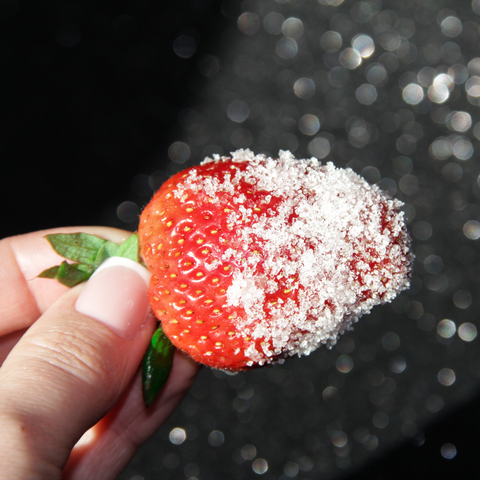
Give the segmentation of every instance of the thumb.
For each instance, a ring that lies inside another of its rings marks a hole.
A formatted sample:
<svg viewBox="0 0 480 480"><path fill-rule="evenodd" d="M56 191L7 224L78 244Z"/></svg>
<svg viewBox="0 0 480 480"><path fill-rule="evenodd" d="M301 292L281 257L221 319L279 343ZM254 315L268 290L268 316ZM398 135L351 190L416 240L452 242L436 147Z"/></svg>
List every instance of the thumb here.
<svg viewBox="0 0 480 480"><path fill-rule="evenodd" d="M111 258L100 267L85 285L76 287L57 300L26 333L11 352L0 370L0 462L4 473L11 471L9 478L59 478L72 448L84 432L106 414L116 403L136 372L155 327L154 317L150 313L147 293L149 273L137 263L124 258Z"/></svg>

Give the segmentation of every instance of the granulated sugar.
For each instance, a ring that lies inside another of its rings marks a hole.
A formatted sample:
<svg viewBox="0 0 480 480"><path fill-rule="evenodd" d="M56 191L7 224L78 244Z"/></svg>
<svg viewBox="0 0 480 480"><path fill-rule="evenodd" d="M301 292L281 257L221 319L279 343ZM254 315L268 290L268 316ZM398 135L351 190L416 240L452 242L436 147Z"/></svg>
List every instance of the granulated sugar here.
<svg viewBox="0 0 480 480"><path fill-rule="evenodd" d="M175 197L182 199L191 191L205 195L205 201L214 204L221 201L223 191L234 195L234 206L229 213L227 227L236 240L231 241L218 260L234 260L238 267L227 291L225 307L243 307L233 321L241 335L250 342L246 354L254 362L263 363L279 355L307 355L321 344L333 345L338 337L375 305L389 302L401 291L408 288L413 257L409 252L410 240L403 221L403 212L399 211L401 204L349 169L336 168L331 162L323 165L316 159L296 160L290 152L281 151L278 160L257 155L248 150L239 150L230 157L207 158L202 164L234 162L229 171L208 175L208 170L202 169L202 176L194 168L174 192ZM243 194L247 185L251 200Z"/></svg>

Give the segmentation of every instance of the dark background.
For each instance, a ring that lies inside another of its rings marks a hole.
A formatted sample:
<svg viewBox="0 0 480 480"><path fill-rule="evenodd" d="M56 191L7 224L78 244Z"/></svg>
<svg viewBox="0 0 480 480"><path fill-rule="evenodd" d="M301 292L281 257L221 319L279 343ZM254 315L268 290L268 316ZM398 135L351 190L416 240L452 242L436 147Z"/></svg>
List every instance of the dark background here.
<svg viewBox="0 0 480 480"><path fill-rule="evenodd" d="M279 103L279 126L271 138L297 131L296 113L281 113L281 104L304 109L284 92L281 77L272 89L266 74L254 87L231 66L238 52L260 55L236 26L240 13L255 10L262 19L268 12L260 2L193 0L69 2L0 0L0 76L3 85L0 96L0 142L2 153L0 237L66 225L103 225L135 230L139 211L148 201L154 189L173 172L201 160L205 154L228 152L242 145L242 139L231 135L239 130L212 132L208 142L190 142L191 154L186 161L173 161L168 152L173 142L191 139L192 111L201 112L203 120L213 131L229 121L222 110L234 99L255 90ZM342 384L330 358L342 354L342 347L288 363L283 367L253 373L246 380L254 387L261 418L258 424L232 409L233 389L242 390L224 375L204 369L186 401L149 444L145 446L120 478L137 480L156 478L299 478L424 479L466 476L477 470L480 420L478 405L478 356L475 341L458 361L456 394L445 395L445 407L436 414L418 414L416 434L408 437L399 433L403 415L400 407L417 380L423 377L433 393L438 383L428 375L444 366L446 354L436 342L435 332L419 332L412 326L416 318L401 301L372 315L349 335L357 346L367 343L378 347L377 367L387 372L388 353L381 350L381 338L388 330L400 333L407 365L417 351L431 349L429 360L414 365L398 383L390 427L381 432L369 427L382 440L377 451L358 450L349 465L338 467L332 445L311 440L315 431L327 431L331 422L348 417L343 427L351 437L357 425L365 425L361 401L362 375L371 368L355 358L358 373ZM431 209L399 191L400 198L417 206L417 218L427 219L433 226L445 224L446 212L440 207L451 192L440 173L441 167L423 160L434 137L448 133L433 120L429 112L416 111L417 121L422 122L425 136L412 156L422 188L429 192L437 192ZM325 129L338 140L327 160L362 171L370 166L395 179L390 162L397 137L381 133L375 142L357 150L347 143L344 124L325 119ZM468 2L424 2L383 2L382 10L395 9L401 17L418 19L415 41L419 51L436 28L436 16L443 8L458 9L464 25L470 20L480 23ZM385 109L395 113L409 108L398 97L398 84L404 69L419 72L425 61L421 57L391 75L384 102L377 110L359 109L353 100L344 107L345 117L359 115L371 121ZM418 287L403 297L408 302L420 301L440 322L442 314L461 317L451 306L451 290L439 295ZM467 243L459 231L440 229L432 244L437 254L456 250L461 243L475 250L474 242ZM307 7L318 2L284 1L262 3L308 23ZM250 461L238 459L243 444L255 444L259 455L269 461L269 471L262 476L253 472ZM293 145L287 135L273 147L267 141L259 145L260 120L252 114L248 126L256 153ZM194 39L196 52L186 58L178 55L172 45L181 34ZM478 41L464 37L455 40L462 48L464 64L480 53ZM325 406L320 392L334 381L342 395L337 406ZM185 428L192 443L176 446L168 440L169 431L176 427ZM208 66L213 57L219 61L221 79L212 90ZM285 470L287 461L300 464L306 453L314 460L312 469ZM226 434L225 444L215 449L207 440L210 431L221 430ZM479 170L475 156L468 162L460 163L465 170L464 180L475 178ZM440 454L444 443L454 444L458 454L449 461ZM276 60L275 68L309 74L300 64L289 66ZM348 90L365 82L364 75L352 70ZM302 382L312 381L317 395L301 397ZM299 136L296 155L308 156L307 140ZM346 16L357 2L345 1L338 9ZM470 205L478 207L478 197L468 184ZM465 103L460 108L470 111L475 121L478 107ZM475 323L478 315L470 309L464 319ZM327 20L334 16L331 6L321 11ZM420 283L425 274L420 260L417 272ZM287 390L286 379L299 390ZM237 92L237 97L225 93L229 87ZM329 92L317 85L318 96ZM302 418L302 409L309 413L309 419ZM477 267L478 255L470 263ZM262 45L269 49L269 37ZM209 99L216 108L207 108ZM471 289L476 299L477 286Z"/></svg>
<svg viewBox="0 0 480 480"><path fill-rule="evenodd" d="M2 88L1 102L2 188L2 210L1 235L6 236L63 225L105 225L135 229L135 222L121 222L115 211L123 201L138 202L140 206L146 204L153 190L132 183L135 176L142 173L150 175L168 164L167 148L179 133L179 113L194 101L196 92L206 81L197 68L198 59L219 49L218 37L228 20L210 0L87 2L70 2L1 0L0 5L0 53ZM194 58L187 59L177 56L171 46L181 33L198 39L198 47Z"/></svg>

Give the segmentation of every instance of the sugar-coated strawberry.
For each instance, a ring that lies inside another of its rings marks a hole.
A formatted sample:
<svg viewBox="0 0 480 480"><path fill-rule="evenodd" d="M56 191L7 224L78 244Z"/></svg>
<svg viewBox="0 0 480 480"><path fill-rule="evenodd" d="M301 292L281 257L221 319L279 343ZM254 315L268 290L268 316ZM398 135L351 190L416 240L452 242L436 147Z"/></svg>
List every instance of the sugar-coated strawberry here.
<svg viewBox="0 0 480 480"><path fill-rule="evenodd" d="M288 152L280 152L280 159L273 159L240 149L230 157L207 159L200 165L178 173L163 185L142 213L139 226L141 253L152 275L149 293L151 305L172 343L197 361L212 367L235 371L280 360L294 354L307 355L321 344L333 345L340 335L376 304L389 302L401 291L408 287L413 258L409 251L410 240L398 208L402 203L392 199L349 169L339 169L329 163L323 167L316 159L297 160Z"/></svg>

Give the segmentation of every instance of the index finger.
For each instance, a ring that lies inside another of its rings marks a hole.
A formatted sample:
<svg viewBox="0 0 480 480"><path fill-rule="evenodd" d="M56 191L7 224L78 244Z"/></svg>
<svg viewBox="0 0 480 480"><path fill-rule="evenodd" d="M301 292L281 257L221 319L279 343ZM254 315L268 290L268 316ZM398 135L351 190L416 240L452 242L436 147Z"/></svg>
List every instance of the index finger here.
<svg viewBox="0 0 480 480"><path fill-rule="evenodd" d="M23 235L6 238L0 241L0 337L16 331L27 328L45 312L49 306L69 289L55 281L49 279L37 278L39 273L46 269L61 263L64 259L55 253L48 241L44 237L49 234L56 233L69 233L82 232L95 235L120 244L133 233L108 227L86 227L68 227L39 231Z"/></svg>

